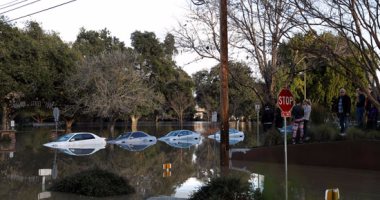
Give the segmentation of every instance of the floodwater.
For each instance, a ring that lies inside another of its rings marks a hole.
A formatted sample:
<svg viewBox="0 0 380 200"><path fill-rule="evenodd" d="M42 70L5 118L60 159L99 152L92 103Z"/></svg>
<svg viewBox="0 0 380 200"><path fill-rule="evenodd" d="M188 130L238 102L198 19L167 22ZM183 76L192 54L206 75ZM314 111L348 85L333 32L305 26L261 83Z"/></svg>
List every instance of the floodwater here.
<svg viewBox="0 0 380 200"><path fill-rule="evenodd" d="M48 175L44 184L39 173L39 169L53 169L53 175L58 179L95 167L108 170L126 178L135 189L136 193L132 195L95 199L160 199L186 199L193 192L213 177L220 175L219 158L219 143L205 136L198 144L182 148L172 146L160 141L155 144L140 149L126 148L107 144L106 148L91 152L79 152L86 155L78 156L51 149L42 145L57 138L54 126L41 128L16 128L16 132L11 142L0 142L0 199L4 200L55 199L92 199L94 198L48 191L52 177ZM303 200L324 199L326 189L338 188L342 199L354 199L363 200L380 199L380 172L375 171L307 166L288 166L288 179L285 181L284 164L231 161L230 165L229 174L250 182L253 188L259 188L263 192L264 198L270 200L285 199L285 186L287 186L289 200ZM162 122L157 124L141 122L138 129L156 137L161 137L170 131L180 129L176 123ZM256 146L256 127L249 124L240 124L239 129L245 132L245 140L231 146L231 148L243 148ZM205 122L193 122L184 124L183 129L193 130L205 135L215 132L218 125ZM112 136L105 128L87 125L73 128L72 132L83 131L88 131L107 138L113 138L123 132L123 128L118 128ZM163 164L171 163L171 170L163 170Z"/></svg>

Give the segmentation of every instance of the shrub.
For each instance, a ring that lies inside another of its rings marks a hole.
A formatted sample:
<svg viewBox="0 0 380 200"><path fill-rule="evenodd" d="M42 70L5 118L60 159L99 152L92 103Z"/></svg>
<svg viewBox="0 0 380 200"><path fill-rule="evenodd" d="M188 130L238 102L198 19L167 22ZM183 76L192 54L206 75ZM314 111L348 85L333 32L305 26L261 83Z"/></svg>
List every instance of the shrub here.
<svg viewBox="0 0 380 200"><path fill-rule="evenodd" d="M283 143L283 139L282 138L281 133L279 133L279 131L272 127L272 128L267 131L264 135L264 145L266 146L270 146L277 145Z"/></svg>
<svg viewBox="0 0 380 200"><path fill-rule="evenodd" d="M126 180L114 174L103 170L97 169L85 171L70 176L63 179L53 184L48 190L62 192L79 194L87 196L102 197L109 196L122 195L127 194L134 193L134 189L130 186Z"/></svg>
<svg viewBox="0 0 380 200"><path fill-rule="evenodd" d="M313 104L312 106L312 110L310 114L310 116L312 123L317 125L325 123L325 121L328 115L327 113L329 113L329 110L323 106L319 104Z"/></svg>
<svg viewBox="0 0 380 200"><path fill-rule="evenodd" d="M243 182L239 179L234 177L217 177L219 178L214 178L210 180L207 184L203 186L197 191L190 196L189 200L251 200L255 199L259 200L263 198L261 198L261 192L256 190L257 191L252 191L248 182Z"/></svg>
<svg viewBox="0 0 380 200"><path fill-rule="evenodd" d="M347 139L352 140L366 139L367 135L366 137L365 131L359 128L353 127L349 127L346 131L347 135Z"/></svg>
<svg viewBox="0 0 380 200"><path fill-rule="evenodd" d="M367 133L366 134L366 138L368 139L372 139L379 140L380 138L380 131L375 130L371 130Z"/></svg>
<svg viewBox="0 0 380 200"><path fill-rule="evenodd" d="M318 142L325 141L333 141L337 139L338 137L338 131L333 125L327 124L321 124L323 125L318 125L310 127L310 129L308 129L308 132L311 137L311 140L314 141L320 141Z"/></svg>

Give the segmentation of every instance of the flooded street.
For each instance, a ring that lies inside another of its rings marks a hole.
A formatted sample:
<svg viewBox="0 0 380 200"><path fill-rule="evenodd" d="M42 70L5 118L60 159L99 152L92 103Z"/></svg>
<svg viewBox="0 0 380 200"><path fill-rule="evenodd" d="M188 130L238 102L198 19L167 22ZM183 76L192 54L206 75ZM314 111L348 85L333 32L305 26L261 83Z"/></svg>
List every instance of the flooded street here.
<svg viewBox="0 0 380 200"><path fill-rule="evenodd" d="M51 176L46 177L46 184L42 185L42 178L39 174L39 169L52 169L53 178L62 178L89 169L100 168L117 174L129 180L130 185L135 188L136 193L129 196L109 197L96 199L152 199L163 196L187 199L190 194L213 177L220 175L219 162L219 143L212 139L205 137L217 126L206 123L190 123L185 125L183 129L193 130L204 135L199 143L186 146L172 146L164 142L158 141L154 144L143 147L133 147L125 148L115 145L107 144L105 148L76 151L69 149L60 151L43 146L43 144L51 141L57 137L53 127L37 128L18 128L11 142L1 142L0 147L0 199L21 199L93 199L93 198L47 191L51 182ZM331 188L339 188L342 199L380 199L380 172L376 171L318 167L310 166L289 165L288 182L289 199L305 199L309 200L318 199L324 199L325 190ZM284 168L283 164L231 161L230 174L250 182L254 188L260 188L264 195L264 199L284 199L284 189L285 183ZM157 137L163 136L170 131L179 129L175 123L163 123L157 124L141 123L140 130ZM252 147L256 145L256 136L255 127L247 126L241 129L245 132L245 140L230 146L232 148L241 148ZM74 128L73 132L88 131L107 138L114 138L124 130L116 130L114 135L100 128ZM162 168L164 164L171 164L171 168L167 170Z"/></svg>

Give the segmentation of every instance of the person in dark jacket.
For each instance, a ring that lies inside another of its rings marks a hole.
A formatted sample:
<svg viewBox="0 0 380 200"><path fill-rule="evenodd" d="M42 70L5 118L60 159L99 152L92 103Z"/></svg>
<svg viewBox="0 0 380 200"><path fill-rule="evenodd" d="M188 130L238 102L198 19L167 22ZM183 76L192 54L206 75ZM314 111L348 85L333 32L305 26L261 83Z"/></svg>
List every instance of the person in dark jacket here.
<svg viewBox="0 0 380 200"><path fill-rule="evenodd" d="M297 137L297 133L299 130L299 143L303 143L304 129L304 110L301 104L301 102L302 101L298 100L292 110L293 124L292 123L293 127L292 143L295 144L296 144Z"/></svg>
<svg viewBox="0 0 380 200"><path fill-rule="evenodd" d="M363 128L364 126L364 118L365 106L366 98L364 94L360 88L357 88L356 93L357 91L356 102L356 116L357 124L359 128Z"/></svg>
<svg viewBox="0 0 380 200"><path fill-rule="evenodd" d="M376 106L369 99L368 97L366 100L365 110L366 108L367 121L366 128L369 129L376 129L377 127L378 114L378 110ZM371 92L371 96L375 97L373 92ZM378 98L374 98L378 101L380 100Z"/></svg>
<svg viewBox="0 0 380 200"><path fill-rule="evenodd" d="M264 132L265 132L271 128L273 124L274 120L274 111L272 107L268 104L266 104L263 109L262 116L262 120L263 128Z"/></svg>
<svg viewBox="0 0 380 200"><path fill-rule="evenodd" d="M350 97L346 94L346 90L343 88L342 87L339 91L339 96L337 102L337 109L336 107L337 114L339 118L340 128L341 128L340 131L341 135L345 135L345 132L348 126L348 118L350 114L351 108L351 101Z"/></svg>

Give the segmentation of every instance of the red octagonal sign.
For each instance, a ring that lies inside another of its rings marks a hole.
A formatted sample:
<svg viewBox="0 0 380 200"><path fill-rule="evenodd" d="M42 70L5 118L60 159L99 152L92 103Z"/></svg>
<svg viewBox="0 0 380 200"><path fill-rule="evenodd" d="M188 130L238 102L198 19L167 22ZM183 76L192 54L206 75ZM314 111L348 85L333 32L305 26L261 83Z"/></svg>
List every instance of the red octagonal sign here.
<svg viewBox="0 0 380 200"><path fill-rule="evenodd" d="M290 90L285 88L281 90L278 96L278 103L277 103L280 108L282 112L290 112L294 104L294 99L292 94Z"/></svg>

